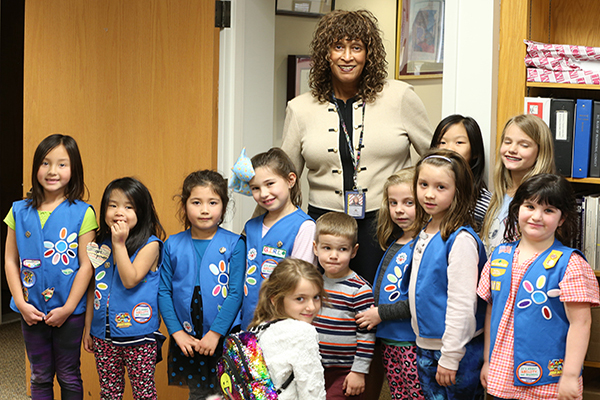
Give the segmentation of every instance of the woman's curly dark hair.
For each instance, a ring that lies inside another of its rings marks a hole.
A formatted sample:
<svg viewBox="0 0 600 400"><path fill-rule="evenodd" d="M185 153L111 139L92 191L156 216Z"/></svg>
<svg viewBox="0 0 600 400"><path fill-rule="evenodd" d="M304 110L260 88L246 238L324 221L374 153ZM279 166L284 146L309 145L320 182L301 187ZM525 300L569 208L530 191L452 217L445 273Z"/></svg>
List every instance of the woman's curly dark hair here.
<svg viewBox="0 0 600 400"><path fill-rule="evenodd" d="M361 40L366 47L367 55L365 66L360 78L357 96L367 102L374 101L378 93L382 91L387 74L387 68L386 54L381 37L381 32L377 24L377 20L373 14L366 10L351 11L335 10L321 18L316 29L310 46L312 62L309 83L312 95L322 103L329 101L333 91L332 74L330 63L330 49L333 44L341 40Z"/></svg>

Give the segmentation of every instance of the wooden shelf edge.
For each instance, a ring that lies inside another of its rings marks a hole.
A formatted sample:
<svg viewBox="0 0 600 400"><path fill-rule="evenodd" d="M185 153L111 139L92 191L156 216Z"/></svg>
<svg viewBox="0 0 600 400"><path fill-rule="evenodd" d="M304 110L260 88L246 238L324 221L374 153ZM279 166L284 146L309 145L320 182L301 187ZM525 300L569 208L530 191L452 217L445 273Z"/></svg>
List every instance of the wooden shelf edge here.
<svg viewBox="0 0 600 400"><path fill-rule="evenodd" d="M526 87L546 88L567 89L577 89L596 90L600 90L600 85L588 84L580 84L558 83L550 83L530 82L526 82Z"/></svg>
<svg viewBox="0 0 600 400"><path fill-rule="evenodd" d="M584 366L594 368L600 368L600 362L584 361Z"/></svg>
<svg viewBox="0 0 600 400"><path fill-rule="evenodd" d="M579 183L599 184L600 184L600 178L566 178L568 182Z"/></svg>
<svg viewBox="0 0 600 400"><path fill-rule="evenodd" d="M596 277L600 277L600 270L594 270L594 272L596 276Z"/></svg>

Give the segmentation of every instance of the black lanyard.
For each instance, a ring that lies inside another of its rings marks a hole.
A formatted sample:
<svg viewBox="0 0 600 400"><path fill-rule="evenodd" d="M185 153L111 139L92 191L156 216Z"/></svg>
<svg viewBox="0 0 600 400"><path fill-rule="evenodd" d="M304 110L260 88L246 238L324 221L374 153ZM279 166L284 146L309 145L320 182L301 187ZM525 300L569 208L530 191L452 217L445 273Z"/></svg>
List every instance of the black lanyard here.
<svg viewBox="0 0 600 400"><path fill-rule="evenodd" d="M366 104L363 100L362 107L362 113L361 130L359 138L359 142L356 151L353 147L343 115L341 111L337 102L338 99L332 94L333 98L333 102L336 108L343 129L350 154L353 166L353 190L357 190L361 191L361 189L357 187L357 174L360 161L362 146L364 130L364 120Z"/></svg>

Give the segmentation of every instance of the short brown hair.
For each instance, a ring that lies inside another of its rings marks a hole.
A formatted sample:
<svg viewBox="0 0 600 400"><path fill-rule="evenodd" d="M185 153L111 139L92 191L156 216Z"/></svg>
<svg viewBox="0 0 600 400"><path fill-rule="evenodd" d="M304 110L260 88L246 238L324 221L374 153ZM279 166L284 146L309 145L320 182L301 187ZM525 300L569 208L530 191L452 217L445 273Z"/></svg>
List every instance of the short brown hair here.
<svg viewBox="0 0 600 400"><path fill-rule="evenodd" d="M315 241L318 242L319 236L324 235L340 236L351 240L353 246L358 242L358 228L356 220L352 217L342 212L328 212L317 219L316 226Z"/></svg>

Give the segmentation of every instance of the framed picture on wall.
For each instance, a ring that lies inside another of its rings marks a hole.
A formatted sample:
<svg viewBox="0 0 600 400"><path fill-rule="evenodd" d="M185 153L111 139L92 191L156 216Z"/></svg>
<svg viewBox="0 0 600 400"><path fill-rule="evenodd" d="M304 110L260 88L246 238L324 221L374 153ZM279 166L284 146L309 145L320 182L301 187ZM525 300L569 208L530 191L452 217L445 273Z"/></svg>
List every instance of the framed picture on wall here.
<svg viewBox="0 0 600 400"><path fill-rule="evenodd" d="M276 14L283 15L292 15L308 17L319 17L330 12L334 9L335 0L276 0Z"/></svg>
<svg viewBox="0 0 600 400"><path fill-rule="evenodd" d="M444 5L446 0L398 0L397 47L396 62L396 78L401 79L442 77L443 67Z"/></svg>
<svg viewBox="0 0 600 400"><path fill-rule="evenodd" d="M309 85L309 76L311 65L311 58L306 55L288 55L288 68L287 91L287 101L289 101L295 97L310 90Z"/></svg>

